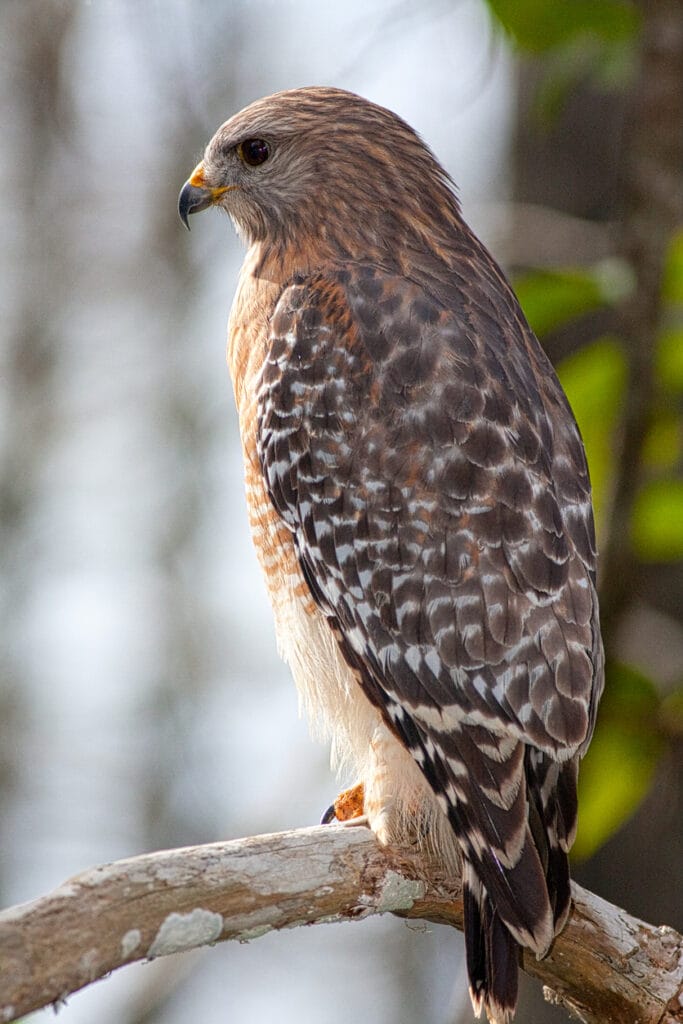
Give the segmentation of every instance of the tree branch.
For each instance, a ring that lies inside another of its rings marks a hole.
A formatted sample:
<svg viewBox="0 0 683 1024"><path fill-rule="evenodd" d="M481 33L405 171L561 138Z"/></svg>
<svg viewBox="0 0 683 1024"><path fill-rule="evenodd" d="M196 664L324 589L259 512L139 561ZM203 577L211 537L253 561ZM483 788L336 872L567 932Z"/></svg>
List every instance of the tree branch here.
<svg viewBox="0 0 683 1024"><path fill-rule="evenodd" d="M252 940L274 929L324 922L349 920L387 912L462 927L462 906L458 889L448 884L438 868L417 855L380 848L371 832L361 827L325 826L143 855L98 867L75 877L49 895L0 913L0 1021L6 1023L50 1003L56 1003L122 965L229 939ZM571 919L547 958L539 962L525 952L522 967L552 990L547 997L563 1002L580 1020L594 1024L672 1024L683 1021L683 938L670 928L655 928L631 916L575 885Z"/></svg>

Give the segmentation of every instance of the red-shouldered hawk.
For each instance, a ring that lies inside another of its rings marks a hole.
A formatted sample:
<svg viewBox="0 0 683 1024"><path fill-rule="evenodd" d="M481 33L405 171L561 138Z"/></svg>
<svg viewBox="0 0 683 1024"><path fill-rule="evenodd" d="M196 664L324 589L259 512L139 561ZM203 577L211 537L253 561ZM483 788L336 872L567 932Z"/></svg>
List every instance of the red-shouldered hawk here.
<svg viewBox="0 0 683 1024"><path fill-rule="evenodd" d="M567 853L575 833L577 768L591 736L604 678L595 581L596 555L588 471L580 436L563 391L501 271L464 221L449 176L412 129L392 113L340 89L309 88L280 93L254 103L220 127L178 199L181 218L215 204L229 213L248 249L230 319L228 357L239 412L251 527L273 605L279 642L312 720L331 738L335 760L353 768L364 785L364 812L381 843L399 843L418 834L448 864L462 863L467 961L473 1006L500 1024L511 1021L517 997L518 943L543 957L565 920L571 905Z"/></svg>

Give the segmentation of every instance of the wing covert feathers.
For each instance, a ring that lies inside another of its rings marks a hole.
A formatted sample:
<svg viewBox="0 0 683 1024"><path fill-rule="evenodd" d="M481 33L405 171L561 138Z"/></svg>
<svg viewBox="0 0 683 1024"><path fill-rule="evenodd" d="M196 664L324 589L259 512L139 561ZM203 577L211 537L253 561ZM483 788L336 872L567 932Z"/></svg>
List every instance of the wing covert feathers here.
<svg viewBox="0 0 683 1024"><path fill-rule="evenodd" d="M364 691L420 767L454 832L463 857L467 959L473 1003L499 1024L509 1024L516 1003L518 943L543 956L567 917L570 899L567 855L576 827L577 760L590 739L603 675L595 585L596 557L588 475L581 440L556 377L494 264L473 243L468 276L417 268L408 276L362 263L291 281L275 309L258 395L258 453L270 500L294 537L302 573Z"/></svg>

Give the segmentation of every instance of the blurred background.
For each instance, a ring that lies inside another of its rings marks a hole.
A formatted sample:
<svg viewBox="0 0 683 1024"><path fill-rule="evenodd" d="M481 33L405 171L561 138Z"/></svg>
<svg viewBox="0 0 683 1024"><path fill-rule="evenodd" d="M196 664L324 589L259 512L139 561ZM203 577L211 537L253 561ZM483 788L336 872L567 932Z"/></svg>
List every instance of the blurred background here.
<svg viewBox="0 0 683 1024"><path fill-rule="evenodd" d="M295 689L276 654L270 612L248 536L236 420L224 355L225 326L242 253L227 218L206 215L186 234L176 215L177 193L218 124L255 98L283 88L324 83L351 89L397 111L424 136L458 184L466 217L513 276L525 310L562 377L586 440L594 483L602 556L600 582L609 686L595 740L584 766L575 878L650 922L683 929L683 418L683 14L678 0L637 4L624 0L430 0L348 0L343 4L218 0L2 0L0 7L0 169L5 190L0 261L0 494L2 642L0 688L0 906L36 897L89 866L135 853L312 824L338 791L323 749L313 744L297 714ZM458 1024L470 1020L459 932L391 919L270 934L250 945L231 944L129 968L69 999L59 1013L62 1024L168 1024L233 1020ZM519 1021L567 1021L563 1010L544 1006L538 985L524 982Z"/></svg>

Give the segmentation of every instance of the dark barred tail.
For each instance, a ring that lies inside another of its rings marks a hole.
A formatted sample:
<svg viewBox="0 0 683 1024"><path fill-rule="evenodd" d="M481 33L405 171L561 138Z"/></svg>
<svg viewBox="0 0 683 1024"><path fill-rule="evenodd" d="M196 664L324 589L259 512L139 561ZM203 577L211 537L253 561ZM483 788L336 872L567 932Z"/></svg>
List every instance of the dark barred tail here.
<svg viewBox="0 0 683 1024"><path fill-rule="evenodd" d="M458 798L448 807L449 819L462 852L465 936L470 990L475 1013L485 1009L491 1024L511 1024L516 1006L520 946L528 949L540 958L546 955L569 910L570 896L567 850L572 837L576 813L575 785L577 772L572 762L558 764L542 753L514 741L495 749L497 757L489 756L483 740L478 748L471 739L467 751L468 774L455 774ZM461 733L457 735L461 748L466 745ZM455 756L447 764L456 764Z"/></svg>
<svg viewBox="0 0 683 1024"><path fill-rule="evenodd" d="M485 840L470 826L476 840L463 849L464 928L470 992L475 1013L480 1014L483 1007L491 1024L512 1024L517 999L520 946L527 948L540 958L546 955L554 939L565 923L571 904L568 852L576 827L577 801L576 796L577 762L573 760L558 764L542 752L531 749L524 754L524 781L516 794L521 806L504 809L507 820L498 827L498 835L507 834L506 864L485 847ZM462 804L452 810L455 831L464 812ZM494 822L499 809L491 804L488 819ZM512 828L514 810L517 814L516 830ZM506 762L496 766L502 771Z"/></svg>
<svg viewBox="0 0 683 1024"><path fill-rule="evenodd" d="M531 750L526 753L526 781L529 806L529 825L544 868L547 889L553 912L554 930L556 934L562 929L570 909L571 896L568 853L575 835L577 820L577 790L578 760L574 759L559 765L548 758L541 752Z"/></svg>
<svg viewBox="0 0 683 1024"><path fill-rule="evenodd" d="M517 1002L518 980L519 946L501 920L488 895L469 865L465 862L463 887L464 909L464 928L467 966L471 998L475 1014L479 1017L483 1007L491 1024L511 1024Z"/></svg>

